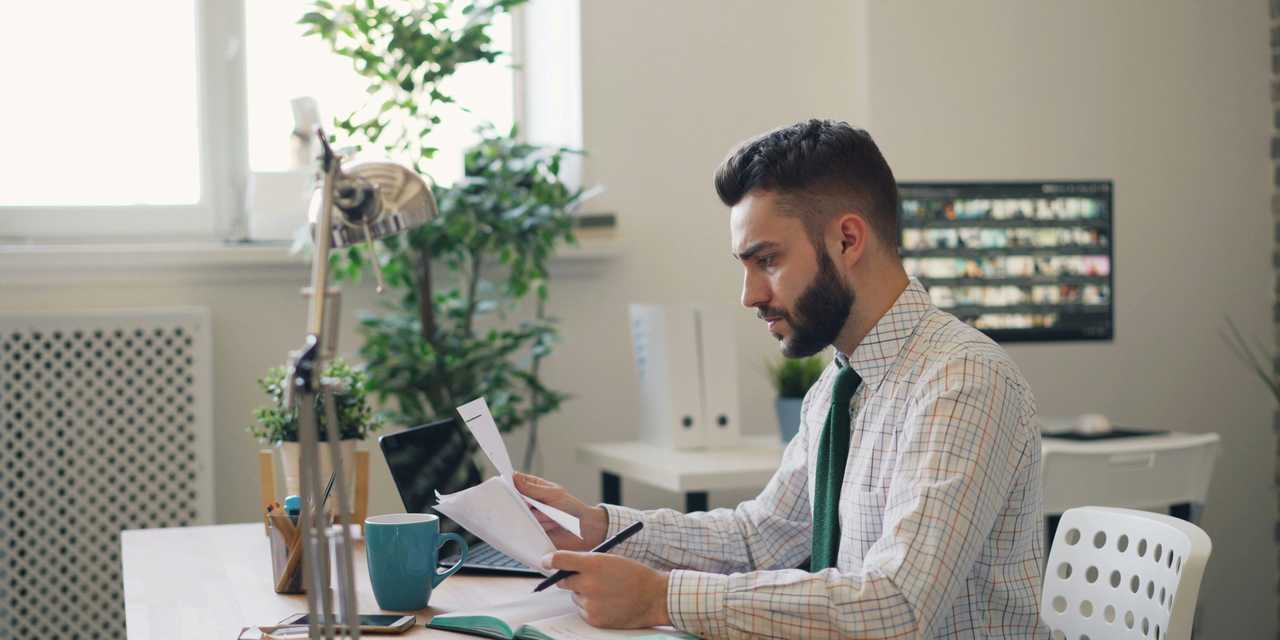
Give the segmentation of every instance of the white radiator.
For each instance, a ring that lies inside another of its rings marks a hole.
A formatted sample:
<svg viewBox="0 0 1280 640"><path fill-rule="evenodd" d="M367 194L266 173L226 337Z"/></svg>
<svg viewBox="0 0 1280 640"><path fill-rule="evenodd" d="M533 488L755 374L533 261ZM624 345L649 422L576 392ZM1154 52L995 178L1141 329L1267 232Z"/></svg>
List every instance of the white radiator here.
<svg viewBox="0 0 1280 640"><path fill-rule="evenodd" d="M120 557L120 531L128 529L210 524L213 520L212 450L211 424L212 390L211 332L207 308L61 314L0 314L0 639L46 638L54 628L85 638L125 638Z"/></svg>

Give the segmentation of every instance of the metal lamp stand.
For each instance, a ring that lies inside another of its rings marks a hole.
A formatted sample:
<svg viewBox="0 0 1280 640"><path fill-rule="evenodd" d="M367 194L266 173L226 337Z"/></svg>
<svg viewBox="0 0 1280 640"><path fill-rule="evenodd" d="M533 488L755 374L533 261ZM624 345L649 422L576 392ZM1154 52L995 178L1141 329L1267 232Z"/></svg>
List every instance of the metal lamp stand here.
<svg viewBox="0 0 1280 640"><path fill-rule="evenodd" d="M350 522L352 512L341 451L333 386L325 382L322 371L335 354L341 291L328 285L330 250L365 242L371 253L380 294L384 289L374 241L423 225L438 213L428 182L409 168L390 162L356 162L343 169L343 158L332 150L321 128L315 132L323 150L320 159L323 181L312 200L310 215L315 246L311 266L311 286L303 291L310 296L307 331L302 349L290 353L285 404L299 410L300 475L302 508L299 521L303 550L303 570L307 596L309 637L329 639L340 633L357 639L360 631L354 584ZM339 526L333 540L336 548L336 594L329 589L329 535L318 475L321 451L317 401L325 414L325 428L337 501ZM335 594L339 616L334 617Z"/></svg>
<svg viewBox="0 0 1280 640"><path fill-rule="evenodd" d="M336 350L339 299L340 291L328 288L328 260L332 242L334 186L341 169L341 157L334 153L321 131L318 136L323 147L321 162L323 173L321 209L314 229L315 248L312 258L309 316L303 349L290 354L288 399L299 412L300 472L302 510L299 519L303 548L303 573L308 605L309 638L334 638L338 626L343 627L342 632L353 638L359 638L359 621L355 598L351 537L348 523L352 513L345 478L333 389L324 383L322 373ZM326 510L318 501L321 495L319 472L320 456L319 438L320 424L316 414L317 398L321 401L326 417L324 421L338 507L337 566L337 595L340 617L335 620L333 596L329 587L329 543ZM332 316L326 317L326 304L333 297Z"/></svg>

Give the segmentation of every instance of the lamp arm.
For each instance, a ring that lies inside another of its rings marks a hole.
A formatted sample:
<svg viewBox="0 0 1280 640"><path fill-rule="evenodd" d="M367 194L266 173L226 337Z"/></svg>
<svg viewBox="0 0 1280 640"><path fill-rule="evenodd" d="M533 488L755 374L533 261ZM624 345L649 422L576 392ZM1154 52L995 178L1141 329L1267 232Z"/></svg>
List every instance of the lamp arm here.
<svg viewBox="0 0 1280 640"><path fill-rule="evenodd" d="M334 187L341 170L341 158L333 153L321 129L317 127L317 137L321 140L323 179L321 190L321 207L315 226L306 345L296 356L287 388L299 411L299 440L301 447L301 494L303 507L300 519L309 616L309 637L313 640L335 638L340 624L348 637L359 638L360 634L352 573L351 539L347 522L350 514L332 394L322 383L322 373L326 364L325 313L328 296L328 258L332 243ZM325 422L339 508L339 543L337 565L339 617L335 621L332 593L329 588L327 574L329 541L325 525L324 500L319 498L320 422L315 410L316 398L321 399L328 418Z"/></svg>
<svg viewBox="0 0 1280 640"><path fill-rule="evenodd" d="M314 249L312 258L311 281L312 294L307 327L307 332L318 337L323 336L324 314L327 290L329 262L328 257L332 244L333 210L333 188L341 169L341 161L332 151L327 142L322 130L318 129L317 134L324 150L322 164L324 170L323 183L321 188L322 203L314 230Z"/></svg>
<svg viewBox="0 0 1280 640"><path fill-rule="evenodd" d="M337 309L337 288L333 287L334 306L329 306L329 251L359 242L371 243L384 236L403 232L427 222L436 214L436 206L426 181L406 167L388 162L355 162L343 172L343 158L332 150L322 128L315 128L321 147L320 165L323 182L312 200L311 215L314 246L312 258L310 301L304 349L292 353L285 403L299 409L299 430L302 512L299 522L304 541L304 577L307 584L308 613L313 617L308 631L312 640L334 638L333 595L339 599L340 616L336 619L348 637L359 638L359 630L349 528L350 510L332 388L323 382L322 371L336 349ZM328 566L329 540L323 498L319 498L320 420L316 410L318 401L329 418L325 421L341 525L337 529L337 587L335 595L329 588L322 568Z"/></svg>

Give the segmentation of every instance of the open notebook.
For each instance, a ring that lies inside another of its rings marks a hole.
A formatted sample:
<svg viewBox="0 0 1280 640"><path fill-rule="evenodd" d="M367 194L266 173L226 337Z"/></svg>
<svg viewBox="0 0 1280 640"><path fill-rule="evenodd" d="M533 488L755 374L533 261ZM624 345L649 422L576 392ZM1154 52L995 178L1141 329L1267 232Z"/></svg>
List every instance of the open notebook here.
<svg viewBox="0 0 1280 640"><path fill-rule="evenodd" d="M428 623L428 627L506 640L578 640L624 638L662 639L694 637L671 628L659 628L635 630L610 630L593 627L581 619L568 591L555 587L520 599L481 610L467 611L437 615Z"/></svg>

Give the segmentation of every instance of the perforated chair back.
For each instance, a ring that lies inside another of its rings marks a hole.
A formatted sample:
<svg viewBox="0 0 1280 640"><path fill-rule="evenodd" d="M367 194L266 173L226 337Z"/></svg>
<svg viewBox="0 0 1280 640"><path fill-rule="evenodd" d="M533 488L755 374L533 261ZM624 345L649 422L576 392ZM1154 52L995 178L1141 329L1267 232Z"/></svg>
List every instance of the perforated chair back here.
<svg viewBox="0 0 1280 640"><path fill-rule="evenodd" d="M1057 639L1147 638L1177 640L1189 639L1202 575L1212 547L1208 534L1193 524L1166 515L1126 509L1099 507L1080 507L1064 512L1050 553L1041 602L1041 616Z"/></svg>

